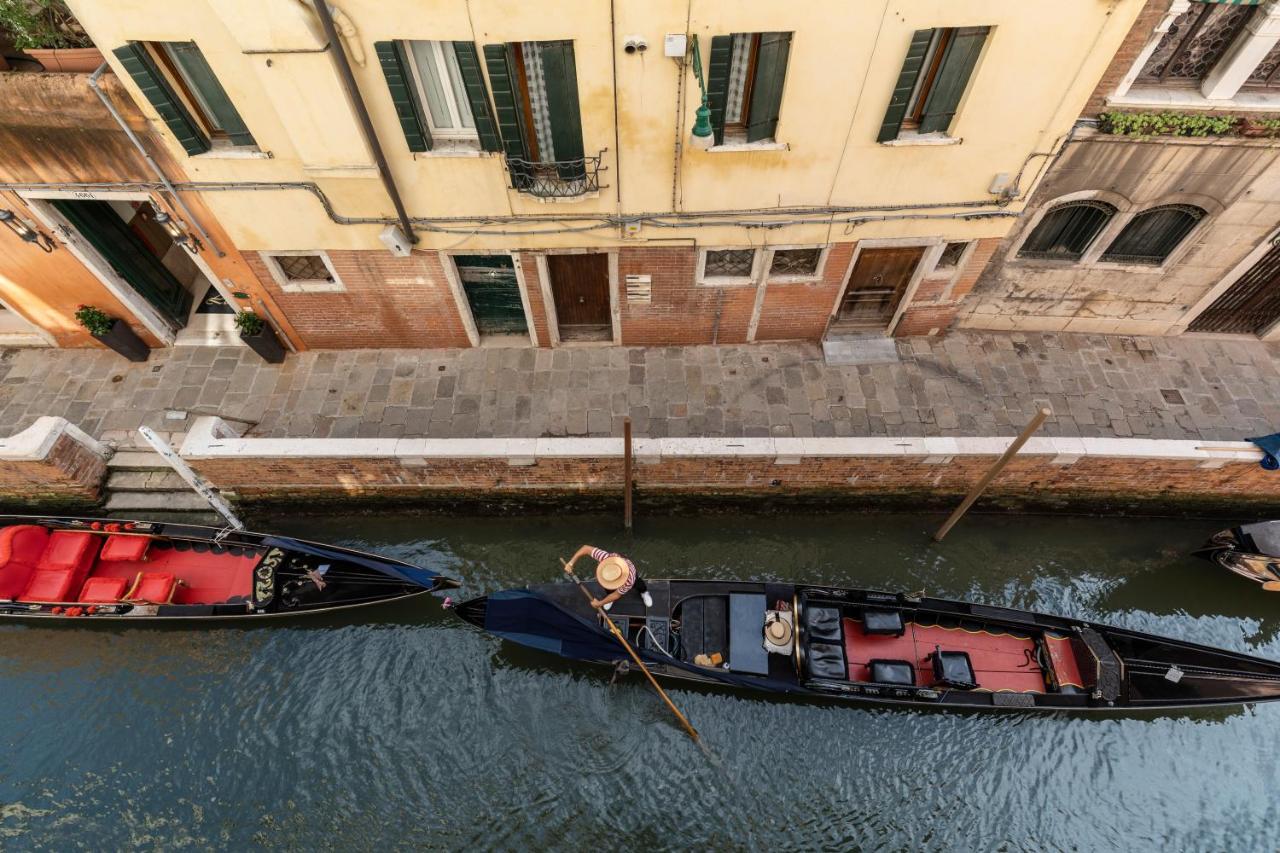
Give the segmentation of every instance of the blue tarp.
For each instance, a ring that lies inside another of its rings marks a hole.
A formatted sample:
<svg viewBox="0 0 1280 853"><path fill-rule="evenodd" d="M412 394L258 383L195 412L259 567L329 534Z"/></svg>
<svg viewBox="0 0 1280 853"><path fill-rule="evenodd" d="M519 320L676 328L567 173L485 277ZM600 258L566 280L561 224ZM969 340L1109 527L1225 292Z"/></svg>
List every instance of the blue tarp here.
<svg viewBox="0 0 1280 853"><path fill-rule="evenodd" d="M440 577L440 573L388 560L385 561L376 557L320 544L286 537L264 536L262 541L264 545L358 565L429 589L434 587L436 579Z"/></svg>
<svg viewBox="0 0 1280 853"><path fill-rule="evenodd" d="M1265 469L1274 471L1280 469L1280 432L1268 436L1248 438L1247 440L1255 444L1262 450L1264 455L1260 464Z"/></svg>

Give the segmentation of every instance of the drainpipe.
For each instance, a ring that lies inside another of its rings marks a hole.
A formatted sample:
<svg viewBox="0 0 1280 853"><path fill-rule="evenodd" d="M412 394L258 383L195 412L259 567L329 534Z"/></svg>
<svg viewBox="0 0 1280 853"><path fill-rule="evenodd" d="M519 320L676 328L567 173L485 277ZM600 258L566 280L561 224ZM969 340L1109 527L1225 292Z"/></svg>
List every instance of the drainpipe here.
<svg viewBox="0 0 1280 853"><path fill-rule="evenodd" d="M107 95L98 85L99 78L110 67L105 61L89 78L88 84L98 97L162 184L169 195L181 210L185 218L196 230L206 245L213 249L219 258L226 257L225 253L197 219L159 165L150 154Z"/></svg>
<svg viewBox="0 0 1280 853"><path fill-rule="evenodd" d="M414 232L364 102L361 96L344 47L337 32L333 18L326 0L314 0L314 7L320 20L342 82L355 109L362 133L373 154L381 179L394 207L402 230L410 243L417 243L418 239Z"/></svg>

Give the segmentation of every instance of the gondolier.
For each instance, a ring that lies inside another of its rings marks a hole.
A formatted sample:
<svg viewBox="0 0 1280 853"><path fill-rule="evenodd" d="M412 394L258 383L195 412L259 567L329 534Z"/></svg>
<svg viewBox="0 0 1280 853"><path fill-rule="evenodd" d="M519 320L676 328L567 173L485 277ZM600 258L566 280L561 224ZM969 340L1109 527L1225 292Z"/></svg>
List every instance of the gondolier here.
<svg viewBox="0 0 1280 853"><path fill-rule="evenodd" d="M646 607L653 607L653 601L645 582L639 575L632 561L622 555L609 552L591 545L583 544L565 564L565 573L571 574L576 560L582 557L589 557L597 561L596 578L599 585L610 592L602 599L592 598L592 606L608 610L613 603L621 598L634 588L639 592Z"/></svg>

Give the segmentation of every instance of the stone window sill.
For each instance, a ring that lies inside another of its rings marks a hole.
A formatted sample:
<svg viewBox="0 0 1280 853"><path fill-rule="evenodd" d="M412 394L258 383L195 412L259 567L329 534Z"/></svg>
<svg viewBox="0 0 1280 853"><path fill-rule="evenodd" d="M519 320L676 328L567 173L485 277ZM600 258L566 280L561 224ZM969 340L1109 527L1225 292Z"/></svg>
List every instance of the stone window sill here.
<svg viewBox="0 0 1280 853"><path fill-rule="evenodd" d="M1175 87L1141 87L1135 86L1122 96L1113 96L1106 101L1109 106L1135 107L1146 107L1158 109L1181 108L1204 110L1217 110L1275 112L1279 109L1275 95L1252 91L1241 91L1232 99L1208 99L1195 89Z"/></svg>
<svg viewBox="0 0 1280 853"><path fill-rule="evenodd" d="M707 149L708 153L727 153L761 151L789 151L789 144L775 141L759 141L750 143L742 142L727 143L713 146Z"/></svg>
<svg viewBox="0 0 1280 853"><path fill-rule="evenodd" d="M271 159L273 155L269 152L263 151L255 147L215 147L208 151L191 157L192 160L235 159Z"/></svg>
<svg viewBox="0 0 1280 853"><path fill-rule="evenodd" d="M449 146L434 149L426 152L412 152L413 160L426 160L438 158L477 158L486 156L491 152L486 152L476 148Z"/></svg>
<svg viewBox="0 0 1280 853"><path fill-rule="evenodd" d="M767 280L767 284L817 284L822 283L823 279L820 275L787 275L783 276L770 276Z"/></svg>
<svg viewBox="0 0 1280 853"><path fill-rule="evenodd" d="M737 277L731 278L726 277L722 278L714 277L709 278L704 278L697 281L698 286L723 288L726 287L751 287L755 285L754 279Z"/></svg>
<svg viewBox="0 0 1280 853"><path fill-rule="evenodd" d="M962 138L948 136L947 134L940 132L925 134L920 134L912 132L901 133L897 138L880 143L882 145L892 147L919 146L943 146L959 144L963 142Z"/></svg>
<svg viewBox="0 0 1280 853"><path fill-rule="evenodd" d="M340 283L315 281L317 282L292 282L288 284L281 285L281 289L286 292L297 293L320 293L345 292L345 287Z"/></svg>

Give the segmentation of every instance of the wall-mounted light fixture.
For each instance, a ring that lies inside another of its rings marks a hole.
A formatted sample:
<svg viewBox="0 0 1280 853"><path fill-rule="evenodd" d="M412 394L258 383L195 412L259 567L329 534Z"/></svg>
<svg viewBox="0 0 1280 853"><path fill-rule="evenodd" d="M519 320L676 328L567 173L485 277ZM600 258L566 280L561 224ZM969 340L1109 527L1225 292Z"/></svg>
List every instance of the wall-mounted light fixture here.
<svg viewBox="0 0 1280 853"><path fill-rule="evenodd" d="M713 146L715 141L714 130L710 122L710 114L708 94L702 71L702 61L698 38L695 33L692 37L692 57L695 75L701 91L701 101L695 112L695 122L691 130L690 146L696 149L705 150Z"/></svg>
<svg viewBox="0 0 1280 853"><path fill-rule="evenodd" d="M184 231L179 223L172 218L167 212L152 203L155 214L154 221L161 226L172 239L176 243L184 248L193 255L198 253L202 247L198 239Z"/></svg>
<svg viewBox="0 0 1280 853"><path fill-rule="evenodd" d="M0 224L4 225L23 241L38 247L47 253L51 253L56 246L51 238L29 225L11 210L5 209L0 209Z"/></svg>

